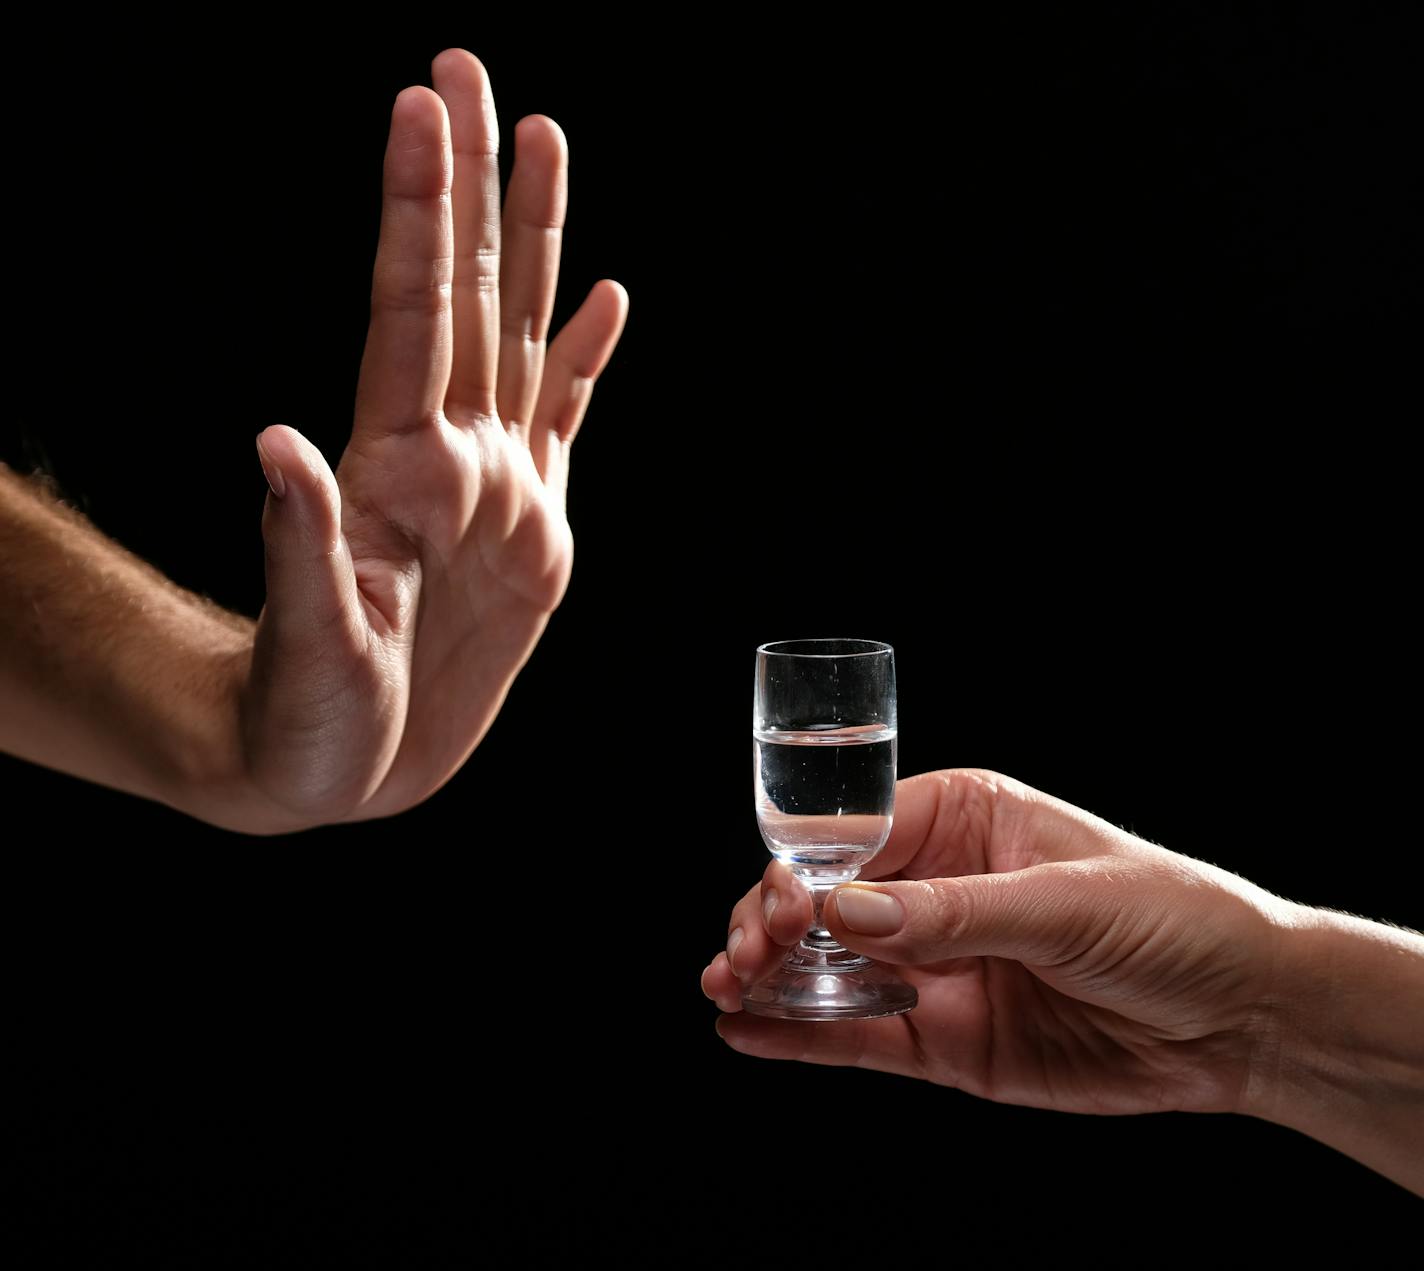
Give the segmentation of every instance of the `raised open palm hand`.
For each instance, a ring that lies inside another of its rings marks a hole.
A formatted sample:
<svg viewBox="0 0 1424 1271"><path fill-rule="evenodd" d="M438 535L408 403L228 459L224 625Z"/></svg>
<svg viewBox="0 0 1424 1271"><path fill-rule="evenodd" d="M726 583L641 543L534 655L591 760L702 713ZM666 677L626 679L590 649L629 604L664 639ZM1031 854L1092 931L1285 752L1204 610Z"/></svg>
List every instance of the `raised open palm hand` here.
<svg viewBox="0 0 1424 1271"><path fill-rule="evenodd" d="M513 173L501 218L497 119L487 73L472 53L454 47L433 60L434 88L408 87L395 100L384 164L382 217L372 288L370 327L359 377L353 434L334 475L317 449L293 428L274 424L257 441L272 490L263 518L268 590L241 704L244 765L266 808L247 828L282 829L390 815L426 799L456 772L486 732L569 583L574 545L564 509L570 449L597 381L620 337L628 309L627 292L614 280L601 280L545 350L556 288L567 193L567 147L557 123L537 114L519 121Z"/></svg>

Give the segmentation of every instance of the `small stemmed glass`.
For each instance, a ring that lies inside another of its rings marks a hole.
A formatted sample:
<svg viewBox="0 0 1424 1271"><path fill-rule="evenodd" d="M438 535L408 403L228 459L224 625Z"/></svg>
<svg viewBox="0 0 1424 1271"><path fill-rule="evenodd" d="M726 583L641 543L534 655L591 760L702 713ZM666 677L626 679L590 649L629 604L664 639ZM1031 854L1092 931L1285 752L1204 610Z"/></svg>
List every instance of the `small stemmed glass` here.
<svg viewBox="0 0 1424 1271"><path fill-rule="evenodd" d="M894 656L890 645L866 640L823 639L772 642L757 649L753 725L756 815L766 847L810 890L815 908L812 926L771 975L742 991L742 1006L753 1014L804 1020L862 1019L901 1014L917 1005L917 991L884 967L839 945L822 923L823 902L834 887L852 880L886 843L892 826L896 778L897 732Z"/></svg>

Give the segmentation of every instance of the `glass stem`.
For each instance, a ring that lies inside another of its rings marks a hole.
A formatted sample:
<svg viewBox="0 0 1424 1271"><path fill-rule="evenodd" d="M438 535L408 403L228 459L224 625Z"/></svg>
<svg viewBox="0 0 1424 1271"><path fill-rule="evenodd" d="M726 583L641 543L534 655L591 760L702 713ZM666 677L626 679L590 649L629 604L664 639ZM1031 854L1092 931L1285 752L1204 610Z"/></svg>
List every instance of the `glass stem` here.
<svg viewBox="0 0 1424 1271"><path fill-rule="evenodd" d="M842 947L824 926L823 910L826 899L834 888L852 879L841 876L832 880L825 880L802 874L800 879L810 892L813 903L813 919L810 927L802 938L801 947L810 951L823 953L842 951Z"/></svg>

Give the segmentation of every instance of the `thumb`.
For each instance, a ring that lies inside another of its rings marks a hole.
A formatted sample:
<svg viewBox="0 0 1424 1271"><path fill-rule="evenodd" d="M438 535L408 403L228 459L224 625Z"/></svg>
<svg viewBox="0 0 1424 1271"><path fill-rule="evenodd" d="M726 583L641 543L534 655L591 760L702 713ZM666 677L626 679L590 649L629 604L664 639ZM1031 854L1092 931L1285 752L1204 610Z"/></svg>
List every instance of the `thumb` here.
<svg viewBox="0 0 1424 1271"><path fill-rule="evenodd" d="M326 632L341 618L353 615L357 592L352 562L341 528L341 499L336 479L318 448L292 428L279 424L265 429L256 439L259 459L271 490L264 509L262 528L266 551L267 602L263 617L282 642Z"/></svg>
<svg viewBox="0 0 1424 1271"><path fill-rule="evenodd" d="M921 964L955 957L989 955L1038 964L1053 964L1071 959L1111 924L1122 908L1122 900L1090 861L1045 863L1015 871L926 880L847 884L833 890L823 909L826 928L846 947L883 961L901 964Z"/></svg>

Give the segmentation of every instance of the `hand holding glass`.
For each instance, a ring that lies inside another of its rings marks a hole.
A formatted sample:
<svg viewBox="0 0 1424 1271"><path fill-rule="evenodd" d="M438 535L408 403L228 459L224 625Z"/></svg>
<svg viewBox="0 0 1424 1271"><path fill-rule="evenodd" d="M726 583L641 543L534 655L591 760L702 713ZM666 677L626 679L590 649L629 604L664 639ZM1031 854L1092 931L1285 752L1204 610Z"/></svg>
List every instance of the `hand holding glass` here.
<svg viewBox="0 0 1424 1271"><path fill-rule="evenodd" d="M915 1007L917 991L871 959L844 949L822 925L822 908L832 888L854 879L890 837L895 794L897 726L893 648L886 644L860 640L828 639L775 642L757 650L753 724L756 815L766 847L810 890L815 908L812 926L772 975L742 991L743 1008L754 1014L805 1020L861 1019L900 1014Z"/></svg>

